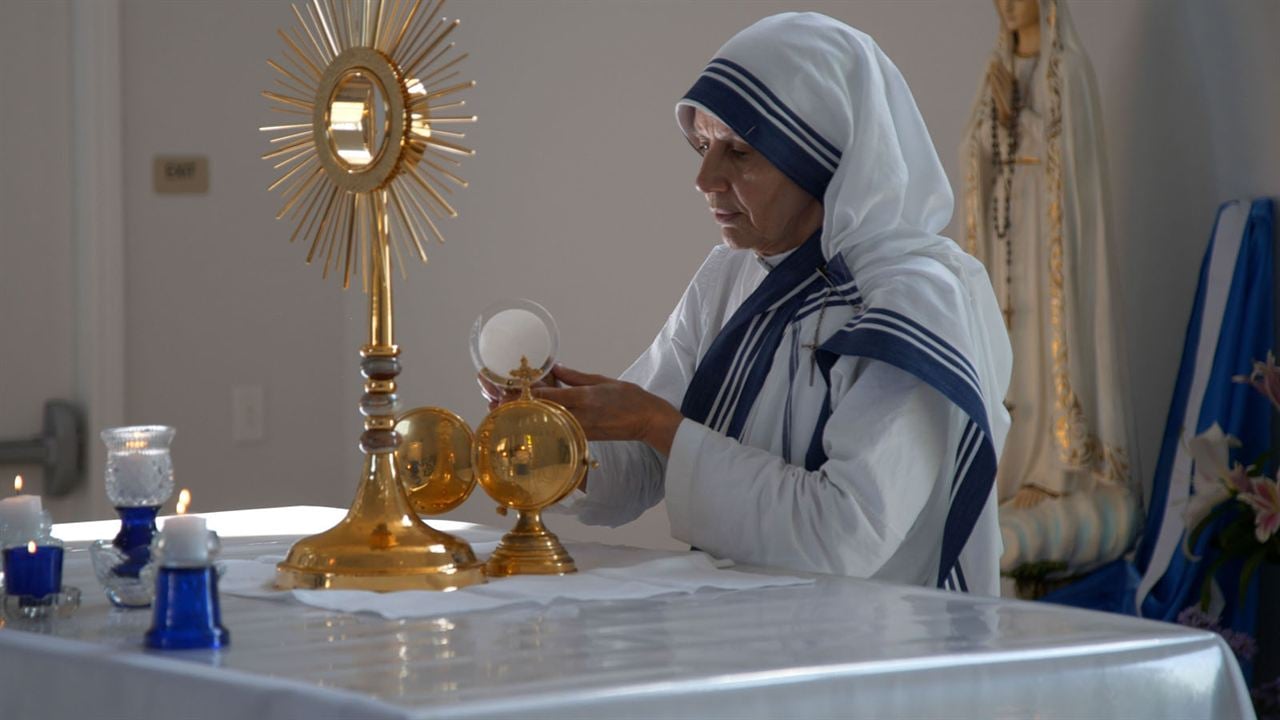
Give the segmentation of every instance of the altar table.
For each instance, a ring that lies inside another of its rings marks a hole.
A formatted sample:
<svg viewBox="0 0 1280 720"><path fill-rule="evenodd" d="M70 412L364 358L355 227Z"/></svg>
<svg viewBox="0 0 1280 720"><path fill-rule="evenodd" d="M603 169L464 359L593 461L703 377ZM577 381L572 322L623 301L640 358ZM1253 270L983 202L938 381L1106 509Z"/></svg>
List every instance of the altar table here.
<svg viewBox="0 0 1280 720"><path fill-rule="evenodd" d="M1173 625L1036 603L995 599L822 575L812 585L729 592L710 591L633 601L553 603L417 620L385 620L378 616L333 613L288 602L222 596L223 621L233 640L223 651L157 652L140 647L151 612L111 610L93 576L85 540L112 535L116 522L61 525L54 532L69 541L65 580L83 590L84 604L71 619L49 623L8 622L0 632L0 716L6 720L57 718L381 718L578 717L819 718L884 717L1007 718L1252 718L1247 689L1231 653L1219 636ZM343 511L325 508L283 508L207 514L223 539L224 557L247 559L285 552L296 536L328 528ZM266 527L282 535L246 538Z"/></svg>

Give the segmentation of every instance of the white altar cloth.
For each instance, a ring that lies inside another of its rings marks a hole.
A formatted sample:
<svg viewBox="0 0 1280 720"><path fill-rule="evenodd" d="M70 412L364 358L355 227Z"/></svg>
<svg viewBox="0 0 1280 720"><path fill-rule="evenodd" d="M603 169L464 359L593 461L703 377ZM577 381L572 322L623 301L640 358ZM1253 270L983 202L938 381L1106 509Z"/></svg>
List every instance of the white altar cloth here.
<svg viewBox="0 0 1280 720"><path fill-rule="evenodd" d="M223 594L222 613L233 642L225 651L153 652L139 646L151 612L111 611L94 579L83 546L72 543L67 560L66 581L84 591L85 603L71 620L41 626L10 622L0 633L0 713L5 718L339 718L606 717L979 717L1098 718L1252 717L1247 690L1228 648L1216 635L1160 623L1052 606L819 575L813 585L726 592L714 591L641 600L557 603L408 621L347 614ZM236 538L224 532L224 556L245 559L285 552L293 537ZM236 513L211 514L220 525Z"/></svg>

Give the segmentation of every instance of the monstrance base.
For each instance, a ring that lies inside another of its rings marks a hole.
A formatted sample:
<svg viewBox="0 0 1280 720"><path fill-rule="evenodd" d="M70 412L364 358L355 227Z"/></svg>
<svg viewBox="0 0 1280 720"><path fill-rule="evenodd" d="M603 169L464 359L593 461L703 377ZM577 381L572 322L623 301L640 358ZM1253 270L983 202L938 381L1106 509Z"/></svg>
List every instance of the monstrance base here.
<svg viewBox="0 0 1280 720"><path fill-rule="evenodd" d="M483 565L476 560L469 547L449 535L427 528L432 537L408 539L404 537L394 548L374 549L340 525L329 531L300 540L295 544L286 560L277 565L276 586L285 589L357 589L384 592L407 590L452 590L486 582Z"/></svg>
<svg viewBox="0 0 1280 720"><path fill-rule="evenodd" d="M544 575L563 575L578 572L573 559L563 546L556 535L547 530L541 521L539 511L520 511L516 527L505 535L485 565L485 573L492 577L500 577L523 574Z"/></svg>
<svg viewBox="0 0 1280 720"><path fill-rule="evenodd" d="M395 475L391 454L376 454L367 459L364 479L348 515L330 530L301 539L294 544L285 560L277 565L276 586L283 589L357 589L383 592L405 590L452 590L485 582L483 567L466 541L427 526L413 513Z"/></svg>

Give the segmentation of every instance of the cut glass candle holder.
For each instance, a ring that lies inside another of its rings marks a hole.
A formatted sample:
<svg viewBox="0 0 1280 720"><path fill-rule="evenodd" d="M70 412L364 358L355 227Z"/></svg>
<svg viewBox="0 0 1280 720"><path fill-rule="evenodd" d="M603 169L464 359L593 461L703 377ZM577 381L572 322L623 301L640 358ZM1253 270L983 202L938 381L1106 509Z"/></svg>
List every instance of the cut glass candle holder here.
<svg viewBox="0 0 1280 720"><path fill-rule="evenodd" d="M151 604L155 586L142 580L140 573L150 560L151 546L157 531L155 519L161 506L171 496L174 485L170 445L176 431L170 427L153 425L112 428L102 431L101 436L108 451L105 475L107 495L121 517L121 529L114 539L97 541L90 548L95 574L113 605L126 608L145 608Z"/></svg>

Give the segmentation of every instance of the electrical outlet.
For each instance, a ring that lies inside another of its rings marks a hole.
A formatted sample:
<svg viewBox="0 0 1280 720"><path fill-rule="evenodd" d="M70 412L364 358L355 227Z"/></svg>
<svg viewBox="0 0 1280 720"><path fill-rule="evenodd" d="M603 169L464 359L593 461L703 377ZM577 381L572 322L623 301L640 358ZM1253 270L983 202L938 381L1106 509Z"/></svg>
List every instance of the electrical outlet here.
<svg viewBox="0 0 1280 720"><path fill-rule="evenodd" d="M262 385L246 385L232 387L232 438L234 442L254 442L263 440L265 435L265 393Z"/></svg>

